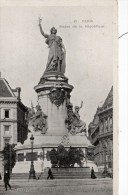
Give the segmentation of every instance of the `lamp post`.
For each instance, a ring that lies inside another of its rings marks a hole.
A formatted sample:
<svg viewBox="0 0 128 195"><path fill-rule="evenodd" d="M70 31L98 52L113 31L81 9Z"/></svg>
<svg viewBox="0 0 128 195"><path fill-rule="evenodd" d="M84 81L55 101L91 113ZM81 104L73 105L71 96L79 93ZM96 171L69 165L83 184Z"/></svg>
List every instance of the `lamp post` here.
<svg viewBox="0 0 128 195"><path fill-rule="evenodd" d="M33 133L30 138L31 146L31 164L29 174L29 179L36 179L34 167L33 156L33 146L34 140Z"/></svg>

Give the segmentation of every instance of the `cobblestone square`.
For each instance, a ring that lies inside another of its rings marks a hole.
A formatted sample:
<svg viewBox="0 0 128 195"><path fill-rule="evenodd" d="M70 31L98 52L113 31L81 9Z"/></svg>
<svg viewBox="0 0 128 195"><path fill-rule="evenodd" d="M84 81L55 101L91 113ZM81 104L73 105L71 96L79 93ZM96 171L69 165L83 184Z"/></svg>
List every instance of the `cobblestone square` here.
<svg viewBox="0 0 128 195"><path fill-rule="evenodd" d="M0 185L0 194L3 195L48 195L111 195L113 194L112 189L112 179L104 178L106 179L98 179L94 180L88 179L83 179L75 180L77 179L70 180L72 179L65 180L67 179L55 180L28 180L14 180L9 183L12 185L12 189L7 191L6 192L4 188L4 184L1 180Z"/></svg>

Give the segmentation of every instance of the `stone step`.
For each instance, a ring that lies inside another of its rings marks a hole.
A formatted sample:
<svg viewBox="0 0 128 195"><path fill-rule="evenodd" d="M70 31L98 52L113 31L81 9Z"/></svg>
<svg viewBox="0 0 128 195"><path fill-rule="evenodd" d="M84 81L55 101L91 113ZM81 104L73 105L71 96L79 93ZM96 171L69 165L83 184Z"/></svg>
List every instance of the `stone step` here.
<svg viewBox="0 0 128 195"><path fill-rule="evenodd" d="M82 172L78 173L77 171L77 173L73 172L69 173L66 173L62 172L64 173L59 174L61 173L53 173L55 179L83 179L90 178L90 173L86 173ZM15 173L11 174L11 179L29 179L29 174L27 173ZM36 173L36 178L39 179L37 178L42 179L47 179L48 174L46 173ZM98 173L96 173L97 178L101 178L103 177L102 174Z"/></svg>

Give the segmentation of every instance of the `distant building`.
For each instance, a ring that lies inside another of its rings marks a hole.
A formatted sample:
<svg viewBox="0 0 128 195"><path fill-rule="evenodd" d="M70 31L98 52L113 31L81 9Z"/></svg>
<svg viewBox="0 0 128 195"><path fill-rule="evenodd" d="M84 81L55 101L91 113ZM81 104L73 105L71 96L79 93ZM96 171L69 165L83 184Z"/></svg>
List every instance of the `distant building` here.
<svg viewBox="0 0 128 195"><path fill-rule="evenodd" d="M89 124L89 128L88 131L91 142L95 147L94 155L95 157L95 162L97 165L99 169L104 170L105 166L108 170L108 171L112 171L113 157L113 87L112 87L102 107L98 107L95 115L93 121Z"/></svg>
<svg viewBox="0 0 128 195"><path fill-rule="evenodd" d="M92 144L95 146L94 155L95 158L94 159L95 164L98 165L100 164L100 160L99 147L99 118L98 114L100 109L98 106L95 116L94 114L94 118L93 121L89 124L88 135L89 133L89 138Z"/></svg>
<svg viewBox="0 0 128 195"><path fill-rule="evenodd" d="M4 78L0 78L0 151L2 151L4 147L7 143L12 144L12 143L17 144L17 142L24 143L24 142L27 138L27 132L28 134L26 118L27 114L27 108L21 101L20 96L21 88L11 89L8 82ZM0 173L2 168L2 162L0 158Z"/></svg>

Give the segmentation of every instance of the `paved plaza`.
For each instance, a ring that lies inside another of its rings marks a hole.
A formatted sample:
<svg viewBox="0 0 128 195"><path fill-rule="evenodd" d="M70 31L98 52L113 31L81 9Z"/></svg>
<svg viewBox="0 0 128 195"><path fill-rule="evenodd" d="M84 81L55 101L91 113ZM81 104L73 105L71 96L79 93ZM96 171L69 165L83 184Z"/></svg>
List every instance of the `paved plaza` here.
<svg viewBox="0 0 128 195"><path fill-rule="evenodd" d="M27 180L14 180L10 181L11 186L12 184L12 189L7 191L5 191L3 182L1 180L0 183L0 195L46 195L112 195L112 179L104 178L106 179L98 179L94 180L90 179L76 179L70 180L72 179L65 180L67 179L56 180L58 179L52 180Z"/></svg>

